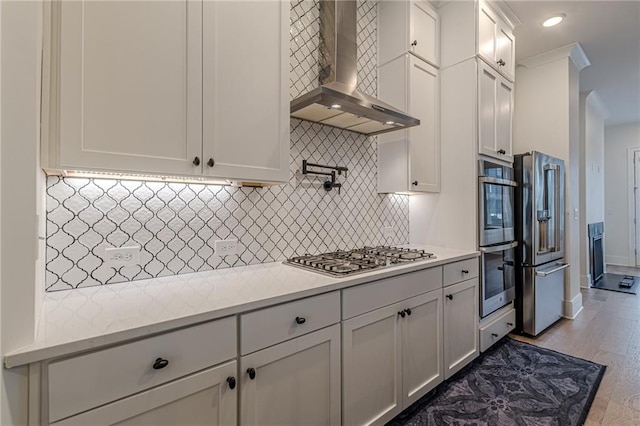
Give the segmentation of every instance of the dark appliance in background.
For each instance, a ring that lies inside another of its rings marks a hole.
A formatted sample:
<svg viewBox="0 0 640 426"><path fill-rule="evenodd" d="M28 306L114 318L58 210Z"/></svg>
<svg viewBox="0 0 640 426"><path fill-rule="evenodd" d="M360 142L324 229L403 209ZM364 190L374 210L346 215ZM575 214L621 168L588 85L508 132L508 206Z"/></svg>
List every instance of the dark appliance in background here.
<svg viewBox="0 0 640 426"><path fill-rule="evenodd" d="M565 195L565 176L564 161L532 150L532 152L515 156L515 169L518 186L516 193L516 233L519 244L516 260L516 285L517 295L516 304L517 318L516 329L533 336L537 335L563 316L564 284L565 269L570 265L564 262L565 249L564 235Z"/></svg>
<svg viewBox="0 0 640 426"><path fill-rule="evenodd" d="M515 248L518 244L515 240L514 217L514 204L516 183L513 179L514 172L512 168L485 160L479 160L478 194L479 198L479 242L481 255L480 260L481 285L480 292L480 316L483 318L514 300L515 296Z"/></svg>
<svg viewBox="0 0 640 426"><path fill-rule="evenodd" d="M589 249L590 261L590 271L593 285L600 279L604 274L603 238L604 230L604 222L588 224Z"/></svg>

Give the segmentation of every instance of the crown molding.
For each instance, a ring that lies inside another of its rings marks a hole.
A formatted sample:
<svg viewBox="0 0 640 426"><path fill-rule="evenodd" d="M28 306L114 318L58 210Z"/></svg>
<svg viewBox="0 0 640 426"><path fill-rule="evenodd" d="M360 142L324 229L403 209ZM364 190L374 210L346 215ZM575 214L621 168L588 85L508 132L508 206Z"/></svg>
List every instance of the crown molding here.
<svg viewBox="0 0 640 426"><path fill-rule="evenodd" d="M554 50L519 61L517 64L526 68L533 68L559 60L566 58L570 58L578 70L580 71L591 64L579 43L573 43Z"/></svg>
<svg viewBox="0 0 640 426"><path fill-rule="evenodd" d="M609 117L609 113L605 105L600 97L595 90L589 90L591 91L582 92L581 95L584 96L586 102L592 105L597 111L599 116L604 120Z"/></svg>

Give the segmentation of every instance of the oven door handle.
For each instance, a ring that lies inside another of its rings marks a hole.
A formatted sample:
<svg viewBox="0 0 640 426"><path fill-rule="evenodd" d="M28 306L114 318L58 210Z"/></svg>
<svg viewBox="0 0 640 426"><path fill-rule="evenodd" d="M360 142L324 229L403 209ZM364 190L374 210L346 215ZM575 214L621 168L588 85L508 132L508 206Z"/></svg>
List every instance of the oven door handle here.
<svg viewBox="0 0 640 426"><path fill-rule="evenodd" d="M548 271L536 271L536 276L545 277L552 274L568 268L571 265L568 263L558 263L559 267L553 269Z"/></svg>
<svg viewBox="0 0 640 426"><path fill-rule="evenodd" d="M486 253L490 253L502 251L516 247L518 244L517 240L513 242L496 246L482 247L480 249L481 252Z"/></svg>
<svg viewBox="0 0 640 426"><path fill-rule="evenodd" d="M488 183L502 185L508 186L517 187L517 183L514 181L503 179L491 177L479 177L479 182L484 183Z"/></svg>

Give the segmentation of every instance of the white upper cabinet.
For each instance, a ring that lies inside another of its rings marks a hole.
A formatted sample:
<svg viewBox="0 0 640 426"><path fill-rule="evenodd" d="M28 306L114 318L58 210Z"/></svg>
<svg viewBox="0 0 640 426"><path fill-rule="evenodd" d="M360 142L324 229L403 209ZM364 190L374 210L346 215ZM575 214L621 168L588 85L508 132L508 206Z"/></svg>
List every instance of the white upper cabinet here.
<svg viewBox="0 0 640 426"><path fill-rule="evenodd" d="M513 84L511 83L482 61L479 61L478 72L478 131L479 153L501 159L509 162L513 162L512 145L512 124L513 102Z"/></svg>
<svg viewBox="0 0 640 426"><path fill-rule="evenodd" d="M440 150L439 79L439 70L414 56L406 54L380 67L378 71L378 94L380 99L404 111L420 120L420 125L401 131L387 133L378 136L378 192L384 193L397 192L440 192Z"/></svg>
<svg viewBox="0 0 640 426"><path fill-rule="evenodd" d="M204 98L203 103L203 155L205 174L209 176L242 180L269 181L287 181L289 175L289 3L283 1L204 1L203 42L204 46L203 75Z"/></svg>
<svg viewBox="0 0 640 426"><path fill-rule="evenodd" d="M43 93L43 134L42 167L49 172L72 171L95 171L158 175L203 176L242 181L282 182L288 179L289 123L288 104L289 6L282 2L209 2L181 0L166 2L120 1L84 1L55 1L46 6Z"/></svg>
<svg viewBox="0 0 640 426"><path fill-rule="evenodd" d="M515 39L513 35L513 28L519 22L513 13L506 13L494 2L490 6L484 1L451 1L446 3L438 10L441 20L441 67L447 67L454 65L477 55L489 64L510 81L514 82L515 70Z"/></svg>
<svg viewBox="0 0 640 426"><path fill-rule="evenodd" d="M199 174L202 170L191 162L201 153L202 129L201 113L202 93L201 43L202 39L202 4L185 0L166 2L136 2L64 1L53 3L51 88L59 91L51 99L50 144L48 164L43 164L43 168L82 170L116 170L136 172L160 172L185 175Z"/></svg>
<svg viewBox="0 0 640 426"><path fill-rule="evenodd" d="M378 24L379 28L378 49L378 63L382 65L408 52L435 66L439 66L439 18L437 13L431 6L428 1L420 0L399 1L389 0L378 1Z"/></svg>
<svg viewBox="0 0 640 426"><path fill-rule="evenodd" d="M503 20L484 2L480 2L478 16L478 46L477 53L490 64L511 81L514 81L515 69L515 46L514 39L511 27Z"/></svg>

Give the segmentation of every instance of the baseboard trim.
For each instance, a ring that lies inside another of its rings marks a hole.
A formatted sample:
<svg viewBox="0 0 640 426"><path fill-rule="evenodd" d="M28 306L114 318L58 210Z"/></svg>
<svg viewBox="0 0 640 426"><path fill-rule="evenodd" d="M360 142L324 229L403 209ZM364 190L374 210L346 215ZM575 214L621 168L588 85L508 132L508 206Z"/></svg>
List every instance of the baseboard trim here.
<svg viewBox="0 0 640 426"><path fill-rule="evenodd" d="M575 319L577 315L581 312L583 308L582 303L582 294L578 293L572 300L568 301L564 300L564 318Z"/></svg>
<svg viewBox="0 0 640 426"><path fill-rule="evenodd" d="M590 288L592 283L592 281L591 274L587 274L585 275L581 275L580 278L580 287L583 288Z"/></svg>

